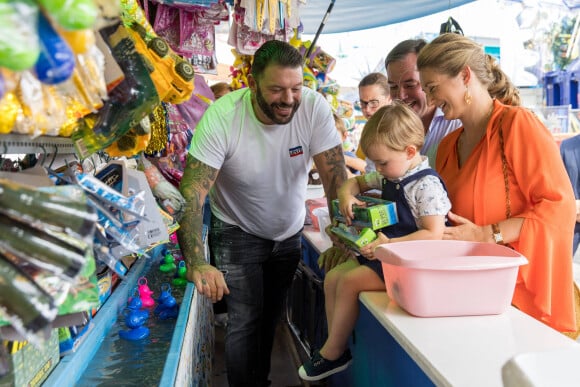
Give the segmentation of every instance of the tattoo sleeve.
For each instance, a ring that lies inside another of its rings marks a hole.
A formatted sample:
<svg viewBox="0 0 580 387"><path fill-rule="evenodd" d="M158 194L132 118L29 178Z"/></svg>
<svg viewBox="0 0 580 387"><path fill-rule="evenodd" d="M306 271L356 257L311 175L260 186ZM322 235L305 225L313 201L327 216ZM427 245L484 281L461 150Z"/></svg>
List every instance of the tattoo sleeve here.
<svg viewBox="0 0 580 387"><path fill-rule="evenodd" d="M347 174L344 156L342 149L342 145L337 145L337 146L314 156L313 158L321 178L328 203L329 208L331 208L331 201L337 197L338 190L347 179Z"/></svg>
<svg viewBox="0 0 580 387"><path fill-rule="evenodd" d="M177 232L180 246L188 268L192 268L207 263L204 253L204 246L202 238L203 210L206 197L218 174L218 170L210 167L189 155L188 154L187 162L180 185L180 191L185 200L185 211L180 223L180 227Z"/></svg>

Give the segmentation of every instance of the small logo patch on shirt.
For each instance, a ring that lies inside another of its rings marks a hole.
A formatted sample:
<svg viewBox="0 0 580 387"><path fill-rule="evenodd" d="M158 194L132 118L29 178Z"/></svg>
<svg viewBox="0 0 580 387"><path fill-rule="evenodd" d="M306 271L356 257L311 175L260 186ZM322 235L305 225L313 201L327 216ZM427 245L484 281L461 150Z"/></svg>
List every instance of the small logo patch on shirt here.
<svg viewBox="0 0 580 387"><path fill-rule="evenodd" d="M293 157L298 156L303 154L303 150L302 146L296 146L298 147L291 148L289 149L289 153L290 157Z"/></svg>

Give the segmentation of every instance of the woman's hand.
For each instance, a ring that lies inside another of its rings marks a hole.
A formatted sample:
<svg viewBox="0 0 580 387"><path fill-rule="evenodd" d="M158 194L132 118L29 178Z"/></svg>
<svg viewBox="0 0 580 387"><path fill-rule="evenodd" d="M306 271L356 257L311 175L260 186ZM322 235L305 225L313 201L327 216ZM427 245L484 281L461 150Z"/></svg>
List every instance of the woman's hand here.
<svg viewBox="0 0 580 387"><path fill-rule="evenodd" d="M447 216L448 218L455 226L449 227L445 227L443 238L445 240L452 240L475 241L485 241L483 227L477 225L473 223L469 220L453 213L450 211Z"/></svg>
<svg viewBox="0 0 580 387"><path fill-rule="evenodd" d="M188 267L187 274L188 280L194 283L199 293L210 299L214 303L221 300L224 294L230 294L222 272L215 267L209 264L204 264L202 265L198 265L193 268Z"/></svg>

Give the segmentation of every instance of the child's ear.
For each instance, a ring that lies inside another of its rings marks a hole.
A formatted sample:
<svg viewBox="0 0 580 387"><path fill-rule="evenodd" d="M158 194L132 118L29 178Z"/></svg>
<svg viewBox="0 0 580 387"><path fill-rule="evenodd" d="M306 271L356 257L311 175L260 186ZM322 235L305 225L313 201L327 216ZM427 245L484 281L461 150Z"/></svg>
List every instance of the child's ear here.
<svg viewBox="0 0 580 387"><path fill-rule="evenodd" d="M417 155L418 151L416 146L412 145L408 145L405 150L407 155L407 158L410 159L414 158Z"/></svg>

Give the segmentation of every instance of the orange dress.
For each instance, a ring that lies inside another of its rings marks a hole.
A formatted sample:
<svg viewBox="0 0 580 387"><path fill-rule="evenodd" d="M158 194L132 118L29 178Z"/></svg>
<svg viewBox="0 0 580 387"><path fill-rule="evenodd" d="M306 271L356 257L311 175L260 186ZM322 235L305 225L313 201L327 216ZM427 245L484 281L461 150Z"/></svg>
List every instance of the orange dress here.
<svg viewBox="0 0 580 387"><path fill-rule="evenodd" d="M494 109L484 136L463 165L459 168L457 142L464 128L451 133L441 141L437 152L436 169L446 183L453 212L481 226L495 223L506 219L506 197L499 136L499 123L501 119L508 168L509 190L511 205L511 217L524 218L519 240L509 244L528 259L529 263L520 267L512 303L522 311L560 331L576 331L573 299L572 243L576 212L574 194L556 144L550 133L533 113L523 107L509 107L494 100Z"/></svg>

